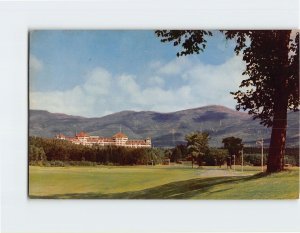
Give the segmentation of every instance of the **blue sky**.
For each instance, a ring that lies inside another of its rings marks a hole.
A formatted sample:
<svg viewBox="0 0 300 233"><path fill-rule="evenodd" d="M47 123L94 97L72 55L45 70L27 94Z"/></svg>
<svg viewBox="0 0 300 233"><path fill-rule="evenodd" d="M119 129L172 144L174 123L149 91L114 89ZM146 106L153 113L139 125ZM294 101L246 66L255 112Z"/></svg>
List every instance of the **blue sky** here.
<svg viewBox="0 0 300 233"><path fill-rule="evenodd" d="M213 37L209 37L207 47L204 53L177 58L176 53L180 48L175 47L170 43L161 43L152 30L137 30L133 31L119 30L94 30L90 31L80 30L63 30L59 31L49 30L42 30L30 32L30 108L92 117L104 115L124 110L134 110L138 111L147 110L167 112L213 104L220 104L234 109L235 102L229 92L237 90L242 78L241 74L244 68L242 60L233 53L234 42L225 40L221 33L215 32Z"/></svg>

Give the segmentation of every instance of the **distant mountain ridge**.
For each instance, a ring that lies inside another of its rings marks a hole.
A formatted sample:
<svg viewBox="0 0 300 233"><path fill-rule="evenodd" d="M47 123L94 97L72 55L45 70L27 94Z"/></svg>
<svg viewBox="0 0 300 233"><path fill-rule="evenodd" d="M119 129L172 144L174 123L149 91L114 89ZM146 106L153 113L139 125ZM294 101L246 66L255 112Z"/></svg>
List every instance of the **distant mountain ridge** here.
<svg viewBox="0 0 300 233"><path fill-rule="evenodd" d="M215 105L211 105L203 107L190 109L167 113L162 113L151 111L142 111L138 112L132 111L124 111L115 113L101 117L96 117L90 118L78 116L74 116L61 113L52 113L42 110L30 110L29 115L29 136L53 137L59 133L71 136L80 131L84 131L92 135L96 135L110 137L121 129L126 134L131 138L140 138L151 137L153 145L159 147L167 147L186 142L184 138L186 134L195 131L208 131L211 137L210 146L221 146L222 138L230 136L241 137L245 144L254 146L257 139L263 137L266 143L270 141L271 130L259 124L259 120L253 120L251 116L246 113L233 110L223 106ZM299 146L299 112L289 112L288 117L287 146Z"/></svg>

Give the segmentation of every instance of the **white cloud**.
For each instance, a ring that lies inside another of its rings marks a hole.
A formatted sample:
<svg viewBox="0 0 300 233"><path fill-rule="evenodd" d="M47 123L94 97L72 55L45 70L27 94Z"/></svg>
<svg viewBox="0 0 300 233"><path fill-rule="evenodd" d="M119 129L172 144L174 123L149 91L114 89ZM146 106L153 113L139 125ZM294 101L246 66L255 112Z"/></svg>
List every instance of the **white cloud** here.
<svg viewBox="0 0 300 233"><path fill-rule="evenodd" d="M85 84L84 82L83 88L88 95L104 95L108 94L110 89L111 83L111 74L107 71L104 69L100 68L96 68L88 75L89 77L86 82Z"/></svg>
<svg viewBox="0 0 300 233"><path fill-rule="evenodd" d="M30 53L29 64L30 72L30 76L35 75L43 69L43 62L38 59L35 55L31 54Z"/></svg>
<svg viewBox="0 0 300 233"><path fill-rule="evenodd" d="M167 112L196 107L198 107L209 104L219 104L231 107L235 105L235 101L229 92L237 90L240 83L243 78L241 74L244 68L244 64L240 57L233 57L226 62L220 65L206 65L197 60L181 59L177 58L166 64L161 63L154 68L150 68L146 72L154 74L146 79L144 83L137 82L137 77L131 74L113 75L108 71L100 67L93 70L89 73L84 83L66 91L57 91L39 92L31 91L30 96L30 108L35 109L44 109L54 112L60 112L77 115L88 116L101 116L111 113L124 110L150 110L163 112ZM168 75L176 73L180 85L171 86L169 82L172 82Z"/></svg>
<svg viewBox="0 0 300 233"><path fill-rule="evenodd" d="M164 65L163 65L158 69L158 73L160 74L167 75L174 75L179 74L183 71L182 70L187 68L191 66L192 65L189 58L187 57L181 57L174 59L168 63Z"/></svg>
<svg viewBox="0 0 300 233"><path fill-rule="evenodd" d="M35 55L31 54L30 53L29 61L29 65L30 83L29 81L30 86L30 90L34 89L34 86L37 81L37 80L39 77L40 72L43 70L44 66L43 62L36 57Z"/></svg>
<svg viewBox="0 0 300 233"><path fill-rule="evenodd" d="M128 75L121 75L121 76L117 78L117 82L121 88L123 90L127 93L132 94L130 95L135 95L140 92L140 89L138 85L134 79L134 76Z"/></svg>
<svg viewBox="0 0 300 233"><path fill-rule="evenodd" d="M32 90L34 82L37 78L38 74L43 70L44 66L43 62L36 57L35 55L31 54L30 53L29 60L29 73L31 81L30 83L30 87Z"/></svg>
<svg viewBox="0 0 300 233"><path fill-rule="evenodd" d="M71 89L64 91L52 91L42 92L30 91L30 109L41 109L48 110L51 112L60 112L70 114L86 116L92 116L99 111L98 104L102 105L106 104L107 100L107 96L109 96L111 89L111 75L105 70L101 68L96 68L89 74L86 82L82 85L78 85Z"/></svg>
<svg viewBox="0 0 300 233"><path fill-rule="evenodd" d="M162 77L158 76L152 76L147 79L147 84L150 86L158 86L160 87L164 85L165 83L165 81Z"/></svg>
<svg viewBox="0 0 300 233"><path fill-rule="evenodd" d="M151 61L148 65L150 69L157 69L161 67L162 66L162 62L160 61Z"/></svg>
<svg viewBox="0 0 300 233"><path fill-rule="evenodd" d="M184 80L185 80L191 84L204 86L209 87L204 89L210 89L210 91L217 90L224 90L225 88L229 88L239 84L241 80L244 67L244 64L240 57L235 56L220 65L214 65L200 64L195 65L192 69L185 71L182 76Z"/></svg>

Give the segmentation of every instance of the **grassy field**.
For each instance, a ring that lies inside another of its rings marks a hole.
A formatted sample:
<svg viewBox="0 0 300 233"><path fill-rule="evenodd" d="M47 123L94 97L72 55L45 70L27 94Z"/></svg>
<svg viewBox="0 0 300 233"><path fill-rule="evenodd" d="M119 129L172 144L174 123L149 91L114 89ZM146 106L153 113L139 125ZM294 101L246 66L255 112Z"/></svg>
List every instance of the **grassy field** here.
<svg viewBox="0 0 300 233"><path fill-rule="evenodd" d="M112 199L219 199L292 199L299 198L299 168L291 168L288 170L280 173L268 175L264 173L260 173L260 167L245 167L244 172L240 172L240 167L236 167L236 171L230 171L225 168L211 167L194 168L179 166L143 166L121 167L106 166L88 167L44 167L30 166L29 171L29 196L32 198L74 198L79 199L84 198L93 199L97 198Z"/></svg>

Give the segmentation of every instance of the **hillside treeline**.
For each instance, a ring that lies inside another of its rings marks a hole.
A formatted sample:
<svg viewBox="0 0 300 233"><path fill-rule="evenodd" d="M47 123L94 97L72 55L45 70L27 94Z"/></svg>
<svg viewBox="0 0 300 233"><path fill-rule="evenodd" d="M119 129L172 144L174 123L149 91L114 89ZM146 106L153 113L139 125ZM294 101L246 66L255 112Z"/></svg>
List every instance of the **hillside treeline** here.
<svg viewBox="0 0 300 233"><path fill-rule="evenodd" d="M29 164L34 165L36 164L41 165L58 165L63 164L57 161L68 162L72 165L84 165L103 164L126 165L142 165L150 163L153 164L162 163L164 158L164 154L162 149L150 148L128 148L112 146L98 146L96 145L91 147L87 146L73 144L70 142L62 140L41 138L37 137L29 137Z"/></svg>
<svg viewBox="0 0 300 233"><path fill-rule="evenodd" d="M56 166L73 165L88 166L100 164L109 165L135 165L158 164L163 164L170 160L170 162L181 163L184 161L191 161L192 159L191 155L186 145L178 145L173 148L130 148L111 146L90 146L77 145L67 141L61 140L36 137L29 137L29 165L35 165ZM227 150L223 148L207 148L207 149L198 162L203 165L214 166L226 164L226 159L228 158L229 154ZM260 148L244 148L244 164L257 166L261 166L261 152ZM299 148L287 148L287 152L285 158L286 163L299 166ZM267 149L264 149L265 156L264 161L266 162ZM236 164L240 163L241 159L237 157Z"/></svg>

